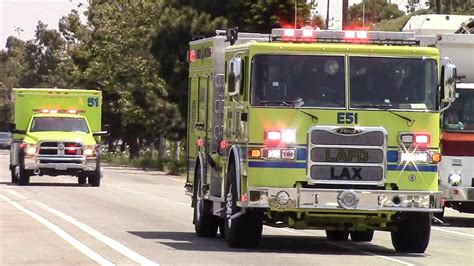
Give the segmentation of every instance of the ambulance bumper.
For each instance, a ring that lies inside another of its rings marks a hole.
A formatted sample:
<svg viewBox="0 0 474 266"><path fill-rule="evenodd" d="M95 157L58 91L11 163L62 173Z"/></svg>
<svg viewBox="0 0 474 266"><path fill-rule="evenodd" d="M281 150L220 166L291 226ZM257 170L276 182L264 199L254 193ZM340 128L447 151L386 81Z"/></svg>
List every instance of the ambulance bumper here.
<svg viewBox="0 0 474 266"><path fill-rule="evenodd" d="M242 201L238 202L239 207L260 208L302 210L349 210L372 211L392 211L415 212L442 212L441 204L442 192L416 191L360 190L296 188L277 188L251 187L247 193L242 196Z"/></svg>

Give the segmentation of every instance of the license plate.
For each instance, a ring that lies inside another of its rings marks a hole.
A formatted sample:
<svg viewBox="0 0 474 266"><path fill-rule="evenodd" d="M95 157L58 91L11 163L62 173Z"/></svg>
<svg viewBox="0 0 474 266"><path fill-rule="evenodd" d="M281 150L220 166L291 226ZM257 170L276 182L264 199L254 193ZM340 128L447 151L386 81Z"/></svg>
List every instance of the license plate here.
<svg viewBox="0 0 474 266"><path fill-rule="evenodd" d="M314 180L321 180L344 181L378 181L383 179L383 168L379 166L366 166L362 167L342 166L329 166L313 165L310 170L311 178Z"/></svg>

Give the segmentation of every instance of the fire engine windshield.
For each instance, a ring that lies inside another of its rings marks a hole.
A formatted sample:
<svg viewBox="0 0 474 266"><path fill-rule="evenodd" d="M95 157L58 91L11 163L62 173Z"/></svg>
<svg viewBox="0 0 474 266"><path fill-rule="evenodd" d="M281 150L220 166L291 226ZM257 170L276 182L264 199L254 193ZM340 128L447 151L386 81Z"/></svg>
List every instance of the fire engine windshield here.
<svg viewBox="0 0 474 266"><path fill-rule="evenodd" d="M458 98L451 104L450 108L443 113L443 128L448 131L474 131L474 90L465 89L457 89Z"/></svg>
<svg viewBox="0 0 474 266"><path fill-rule="evenodd" d="M287 106L289 103L298 102L301 107L345 107L344 56L286 55L256 55L253 59L252 64L251 87L251 104L254 106Z"/></svg>
<svg viewBox="0 0 474 266"><path fill-rule="evenodd" d="M397 58L375 57L349 57L350 71L350 106L353 108L371 108L394 109L409 109L436 110L438 93L436 60L421 58Z"/></svg>
<svg viewBox="0 0 474 266"><path fill-rule="evenodd" d="M80 118L53 117L35 117L32 122L30 132L51 131L75 132L80 132L89 133L87 125L84 119Z"/></svg>

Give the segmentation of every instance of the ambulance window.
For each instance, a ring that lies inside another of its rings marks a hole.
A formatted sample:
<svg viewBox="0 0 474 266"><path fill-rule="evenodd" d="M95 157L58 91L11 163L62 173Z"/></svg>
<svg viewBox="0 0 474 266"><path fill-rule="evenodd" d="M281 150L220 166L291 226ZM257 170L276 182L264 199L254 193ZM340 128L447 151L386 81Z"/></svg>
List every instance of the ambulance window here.
<svg viewBox="0 0 474 266"><path fill-rule="evenodd" d="M86 121L82 118L55 117L35 117L32 122L30 132L52 131L75 132L80 132L89 133L89 130Z"/></svg>

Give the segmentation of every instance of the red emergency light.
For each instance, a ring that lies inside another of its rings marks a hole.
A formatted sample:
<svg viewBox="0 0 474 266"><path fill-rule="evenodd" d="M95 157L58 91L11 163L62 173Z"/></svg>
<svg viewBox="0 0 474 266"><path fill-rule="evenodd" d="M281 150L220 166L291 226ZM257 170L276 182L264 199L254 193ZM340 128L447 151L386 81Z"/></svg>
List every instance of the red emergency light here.
<svg viewBox="0 0 474 266"><path fill-rule="evenodd" d="M298 29L280 28L272 30L271 39L272 41L295 42L317 42L342 43L371 44L396 45L419 45L419 41L415 39L414 33L402 32L389 32L377 31L355 30L325 30L313 29L310 27L303 27L305 28Z"/></svg>
<svg viewBox="0 0 474 266"><path fill-rule="evenodd" d="M86 112L84 110L68 109L52 109L44 108L42 109L33 109L34 112L46 114L56 114L61 113L74 114L78 114Z"/></svg>

